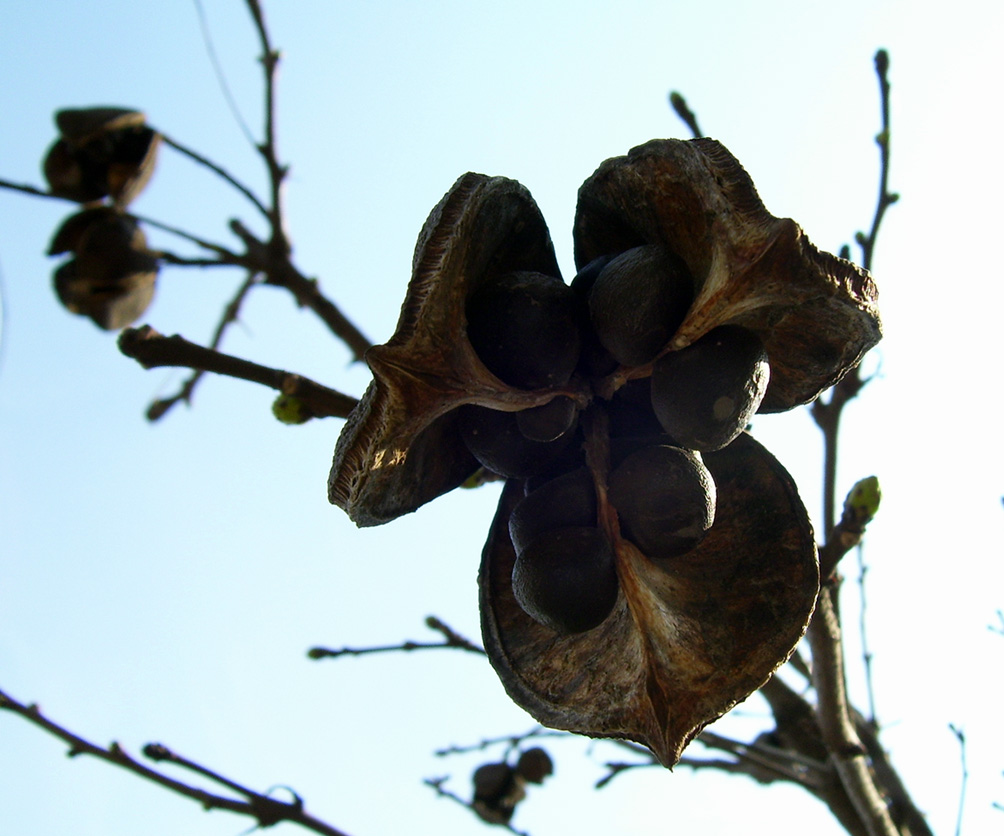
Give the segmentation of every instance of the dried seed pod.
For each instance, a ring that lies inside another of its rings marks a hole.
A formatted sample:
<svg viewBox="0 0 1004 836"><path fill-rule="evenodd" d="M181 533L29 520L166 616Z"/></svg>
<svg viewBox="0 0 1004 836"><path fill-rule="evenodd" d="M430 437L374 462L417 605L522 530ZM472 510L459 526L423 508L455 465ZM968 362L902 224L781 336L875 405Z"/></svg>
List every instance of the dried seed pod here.
<svg viewBox="0 0 1004 836"><path fill-rule="evenodd" d="M365 355L375 379L345 425L337 445L329 483L329 499L344 509L358 525L373 525L389 521L458 486L479 467L460 437L457 407L468 403L510 412L545 404L561 393L584 403L587 387L573 378L565 389L528 391L507 385L488 371L466 338L466 302L479 285L494 275L530 271L558 277L559 271L546 225L527 190L512 180L469 173L460 178L429 216L417 243L412 276L396 332L386 345L372 347Z"/></svg>
<svg viewBox="0 0 1004 836"><path fill-rule="evenodd" d="M477 355L492 373L510 385L526 389L560 386L567 383L578 362L580 344L577 301L573 291L558 278L531 270L489 277L476 288L466 302L467 335Z"/></svg>
<svg viewBox="0 0 1004 836"><path fill-rule="evenodd" d="M770 375L770 365L762 343L755 333L738 326L720 326L684 349L664 355L654 365L651 380L652 405L662 427L684 447L702 451L719 449L730 443L746 426L759 406L766 392Z"/></svg>
<svg viewBox="0 0 1004 836"><path fill-rule="evenodd" d="M759 335L771 360L771 379L760 411L781 411L809 401L842 377L881 337L876 288L868 272L813 247L795 222L768 214L744 168L722 145L712 139L687 140L654 140L631 150L626 156L605 161L580 189L574 229L576 265L586 265L596 257L647 244L658 244L681 258L694 278L695 297L686 317L664 350L682 349L718 326L731 323L742 325Z"/></svg>
<svg viewBox="0 0 1004 836"><path fill-rule="evenodd" d="M516 805L526 796L522 780L512 766L504 762L484 764L477 768L472 776L473 790L473 800L472 805L476 813L485 821L496 824L505 824L511 819Z"/></svg>
<svg viewBox="0 0 1004 836"><path fill-rule="evenodd" d="M538 746L521 752L515 769L517 773L530 783L541 784L545 778L554 773L553 761L546 751Z"/></svg>
<svg viewBox="0 0 1004 836"><path fill-rule="evenodd" d="M623 535L634 543L647 558L658 561L677 557L690 551L702 541L711 527L715 516L716 492L713 478L697 454L691 451L665 445L645 447L629 455L611 472L608 489L609 500L617 511Z"/></svg>
<svg viewBox="0 0 1004 836"><path fill-rule="evenodd" d="M610 613L617 599L618 585L614 554L604 534L596 527L570 527L552 529L532 539L515 560L512 571L512 591L516 601L526 614L543 626L562 634L584 633L600 625Z"/></svg>
<svg viewBox="0 0 1004 836"><path fill-rule="evenodd" d="M814 536L804 508L788 473L762 446L745 434L723 449L703 457L717 485L716 521L704 540L693 550L658 568L626 539L614 544L620 592L611 612L594 630L578 634L557 634L527 615L514 596L511 579L516 556L508 534L508 518L523 492L519 483L507 484L483 554L480 577L482 628L486 652L511 697L542 724L594 736L628 738L650 747L664 765L676 763L685 744L706 725L760 686L789 655L806 627L819 588Z"/></svg>
<svg viewBox="0 0 1004 836"><path fill-rule="evenodd" d="M87 108L71 109L64 109L55 113L54 120L62 137L70 142L81 145L100 135L115 131L145 125L146 118L144 114L133 109L107 106L96 106Z"/></svg>
<svg viewBox="0 0 1004 836"><path fill-rule="evenodd" d="M82 203L92 202L110 196L118 206L125 207L143 190L154 170L160 135L145 124L145 116L140 112L119 108L88 108L79 110L64 110L56 114L56 122L62 136L50 149L43 163L43 172L53 193Z"/></svg>
<svg viewBox="0 0 1004 836"><path fill-rule="evenodd" d="M600 343L623 366L639 366L650 362L676 331L685 316L693 297L693 280L683 262L664 247L655 245L645 245L630 249L613 258L598 275L589 294L589 310L591 322Z"/></svg>
<svg viewBox="0 0 1004 836"><path fill-rule="evenodd" d="M583 466L548 481L529 493L513 510L508 522L509 534L517 555L523 551L531 541L548 530L559 528L595 526L598 520L596 495L591 472Z"/></svg>
<svg viewBox="0 0 1004 836"><path fill-rule="evenodd" d="M132 323L142 315L152 301L159 264L157 258L147 249L145 235L134 220L109 207L102 207L83 211L67 219L54 236L49 252L55 254L71 251L76 256L56 269L54 276L54 284L57 295L64 306L72 312L90 317L99 327L109 330L118 330Z"/></svg>

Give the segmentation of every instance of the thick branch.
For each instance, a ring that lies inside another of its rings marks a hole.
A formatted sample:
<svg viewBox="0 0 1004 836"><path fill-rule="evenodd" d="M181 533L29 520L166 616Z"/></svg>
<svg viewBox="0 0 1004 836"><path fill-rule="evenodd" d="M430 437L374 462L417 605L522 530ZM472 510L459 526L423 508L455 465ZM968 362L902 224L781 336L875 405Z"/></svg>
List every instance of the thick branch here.
<svg viewBox="0 0 1004 836"><path fill-rule="evenodd" d="M179 335L164 337L148 325L141 328L124 330L119 339L119 347L123 354L136 360L146 368L177 366L206 371L258 383L288 395L292 395L304 402L315 417L346 417L357 402L355 398L324 386L311 380L292 373L267 367L191 343Z"/></svg>
<svg viewBox="0 0 1004 836"><path fill-rule="evenodd" d="M844 786L870 836L898 836L899 832L892 821L885 802L879 793L869 767L864 748L855 730L846 693L841 632L834 599L838 589L836 583L822 587L817 602L817 606L808 630L808 638L812 649L814 682L818 700L817 715L822 738Z"/></svg>

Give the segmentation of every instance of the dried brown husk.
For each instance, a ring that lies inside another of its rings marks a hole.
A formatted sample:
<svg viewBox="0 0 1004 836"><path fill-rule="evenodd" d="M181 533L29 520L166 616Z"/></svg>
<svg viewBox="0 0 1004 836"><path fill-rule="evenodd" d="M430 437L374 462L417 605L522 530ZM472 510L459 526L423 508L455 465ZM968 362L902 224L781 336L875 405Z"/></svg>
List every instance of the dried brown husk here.
<svg viewBox="0 0 1004 836"><path fill-rule="evenodd" d="M90 203L110 196L118 206L124 207L131 203L145 187L153 173L161 140L161 135L145 124L145 114L130 109L107 107L61 110L55 117L61 136L48 151L43 163L43 171L52 193L80 203Z"/></svg>
<svg viewBox="0 0 1004 836"><path fill-rule="evenodd" d="M339 437L329 482L329 500L345 510L358 525L374 525L389 521L458 486L480 467L461 441L456 424L456 407L469 402L511 412L546 403L560 393L583 400L584 385L575 379L565 387L543 390L519 390L502 382L484 367L466 337L465 300L485 278L525 270L560 276L547 226L529 192L514 180L471 173L462 176L429 215L417 242L411 279L395 333L386 344L370 348L365 357L375 377Z"/></svg>
<svg viewBox="0 0 1004 836"><path fill-rule="evenodd" d="M71 312L89 317L100 327L107 330L118 330L131 324L145 312L154 295L159 263L155 255L148 250L145 235L136 221L113 208L104 206L84 210L68 218L54 235L48 252L53 255L71 251L76 257L58 267L54 274L54 286L61 303Z"/></svg>
<svg viewBox="0 0 1004 836"><path fill-rule="evenodd" d="M511 578L515 555L507 529L508 515L524 493L519 482L507 483L483 554L479 580L483 638L490 659L511 698L543 724L592 736L625 738L647 745L667 767L677 762L685 745L705 726L757 689L787 658L806 628L818 590L818 566L812 528L793 482L782 466L746 433L725 449L703 456L718 485L716 522L698 548L657 567L626 540L615 541L620 591L613 611L601 625L582 634L562 635L537 623L520 608L513 595Z"/></svg>
<svg viewBox="0 0 1004 836"><path fill-rule="evenodd" d="M711 138L694 140L654 140L631 150L626 156L606 160L580 189L574 230L576 263L580 268L598 256L620 252L645 244L662 244L684 260L695 280L697 294L685 319L662 353L686 347L720 324L737 324L755 331L766 345L772 376L760 412L782 411L807 402L838 381L881 337L876 288L869 274L855 265L814 248L794 221L771 216L763 205L748 174L726 148Z"/></svg>

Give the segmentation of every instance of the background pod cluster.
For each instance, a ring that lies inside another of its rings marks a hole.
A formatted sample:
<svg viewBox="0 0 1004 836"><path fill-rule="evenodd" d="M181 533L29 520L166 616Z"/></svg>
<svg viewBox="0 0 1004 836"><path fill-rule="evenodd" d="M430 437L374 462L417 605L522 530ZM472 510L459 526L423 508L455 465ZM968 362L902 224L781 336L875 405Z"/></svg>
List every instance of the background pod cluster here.
<svg viewBox="0 0 1004 836"><path fill-rule="evenodd" d="M49 255L71 253L72 258L57 267L53 278L57 297L69 311L90 317L99 327L111 330L123 329L141 316L152 301L159 265L156 256L148 250L145 235L136 221L124 211L146 185L153 173L161 136L148 125L142 112L112 106L61 110L54 116L60 135L46 154L42 168L52 194L86 205L83 210L65 220L50 244Z"/></svg>

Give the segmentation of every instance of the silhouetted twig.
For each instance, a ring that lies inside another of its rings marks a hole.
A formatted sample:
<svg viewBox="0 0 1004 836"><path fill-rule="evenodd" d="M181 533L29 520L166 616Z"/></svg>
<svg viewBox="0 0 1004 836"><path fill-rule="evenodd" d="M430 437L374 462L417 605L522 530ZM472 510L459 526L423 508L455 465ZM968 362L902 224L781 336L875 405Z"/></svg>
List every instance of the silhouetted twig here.
<svg viewBox="0 0 1004 836"><path fill-rule="evenodd" d="M253 818L259 827L269 827L284 820L324 836L345 836L344 832L306 813L302 799L294 792L292 802L284 802L256 792L207 768L175 755L161 744L151 744L144 747L144 755L155 761L167 761L195 772L235 792L240 798L222 796L179 781L149 767L133 758L117 743L112 743L105 749L68 730L42 714L38 706L20 703L0 689L0 710L9 710L67 743L70 757L88 755L121 768L173 792L197 802L206 810L219 809Z"/></svg>
<svg viewBox="0 0 1004 836"><path fill-rule="evenodd" d="M345 647L337 649L318 647L311 648L307 654L310 659L337 658L343 656L355 656L391 652L408 652L418 650L445 649L457 649L481 655L485 654L484 649L462 636L436 617L430 615L426 620L426 626L442 634L445 640L439 642L424 642L406 641L390 645L374 646L358 648Z"/></svg>

